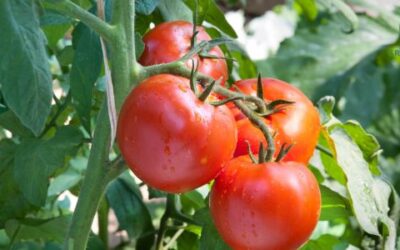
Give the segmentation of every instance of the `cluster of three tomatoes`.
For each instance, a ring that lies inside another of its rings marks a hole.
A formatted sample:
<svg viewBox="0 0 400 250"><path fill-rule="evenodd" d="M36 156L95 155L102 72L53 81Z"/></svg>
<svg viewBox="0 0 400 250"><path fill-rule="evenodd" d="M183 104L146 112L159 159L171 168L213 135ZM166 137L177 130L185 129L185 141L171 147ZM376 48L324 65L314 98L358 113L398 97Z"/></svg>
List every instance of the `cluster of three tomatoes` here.
<svg viewBox="0 0 400 250"><path fill-rule="evenodd" d="M317 142L320 126L318 112L308 98L299 90L291 85L277 79L267 78L261 79L264 99L267 104L277 100L284 100L290 103L266 116L261 117L273 135L275 147L279 149L284 145L292 145L290 151L278 162L254 162L248 155L249 151L257 155L260 143L268 146L262 132L244 115L233 104L214 106L210 98L201 101L190 86L189 79L169 74L161 74L150 77L139 84L128 96L119 115L117 138L124 159L135 175L150 186L171 193L181 193L192 190L214 180L209 199L210 211L216 227L223 240L233 249L268 250L284 250L297 249L309 238L318 221L320 210L320 194L317 181L307 166ZM165 63L177 60L190 50L193 33L193 24L182 21L176 21L159 24L144 36L145 50L139 61L143 66ZM208 51L209 57L194 56L199 72L224 82L228 79L227 66L220 48L214 47ZM235 82L235 90L248 95L257 95L257 79L248 79ZM197 27L196 41L210 40L209 36L202 27Z"/></svg>

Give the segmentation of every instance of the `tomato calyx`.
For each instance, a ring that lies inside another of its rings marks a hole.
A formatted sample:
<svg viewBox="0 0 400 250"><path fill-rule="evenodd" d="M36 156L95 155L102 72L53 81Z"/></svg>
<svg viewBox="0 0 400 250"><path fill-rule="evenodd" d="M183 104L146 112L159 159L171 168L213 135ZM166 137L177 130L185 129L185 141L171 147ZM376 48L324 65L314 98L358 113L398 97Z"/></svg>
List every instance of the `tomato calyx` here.
<svg viewBox="0 0 400 250"><path fill-rule="evenodd" d="M264 91L262 81L261 73L258 73L257 82L257 97L263 100L264 98Z"/></svg>
<svg viewBox="0 0 400 250"><path fill-rule="evenodd" d="M279 112L285 109L285 106L290 105L295 103L295 102L287 100L282 99L278 99L270 102L268 103L264 101L264 92L261 74L259 72L257 79L257 88L256 92L259 99L263 100L266 106L264 112L260 110L256 110L259 114L265 118L266 118L271 115Z"/></svg>
<svg viewBox="0 0 400 250"><path fill-rule="evenodd" d="M204 102L210 95L211 94L213 90L216 85L219 85L220 81L220 80L215 81L214 79L205 89L198 97L199 100Z"/></svg>
<svg viewBox="0 0 400 250"><path fill-rule="evenodd" d="M251 150L251 144L247 141L246 141L248 152L249 157L254 164L259 164L269 162L274 162L272 161L278 162L282 160L288 153L293 146L293 144L288 144L284 143L280 148L278 154L274 160L274 157L269 155L268 148L268 146L265 147L262 142L260 142L259 147L258 159Z"/></svg>
<svg viewBox="0 0 400 250"><path fill-rule="evenodd" d="M210 84L206 86L205 90L200 94L198 94L197 82L198 64L195 65L194 59L191 59L192 66L191 71L190 81L190 87L193 92L198 98L200 101L205 102L207 99L212 93L214 89L214 87L219 85L221 80L220 78L218 81L213 80ZM222 104L218 105L213 105L215 106L221 106ZM211 102L212 106L213 104L213 102Z"/></svg>
<svg viewBox="0 0 400 250"><path fill-rule="evenodd" d="M290 150L293 146L293 144L289 144L283 143L283 145L282 145L278 154L275 160L277 162L278 162L282 159L288 154Z"/></svg>

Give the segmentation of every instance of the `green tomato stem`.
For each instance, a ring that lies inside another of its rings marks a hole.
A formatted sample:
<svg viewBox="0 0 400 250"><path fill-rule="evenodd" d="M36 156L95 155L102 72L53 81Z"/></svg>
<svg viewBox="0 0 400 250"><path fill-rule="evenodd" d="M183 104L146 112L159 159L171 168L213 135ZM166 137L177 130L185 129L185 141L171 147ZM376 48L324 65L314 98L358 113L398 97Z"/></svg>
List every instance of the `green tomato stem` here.
<svg viewBox="0 0 400 250"><path fill-rule="evenodd" d="M108 221L109 205L107 199L106 200L104 196L103 198L98 209L98 218L99 232L99 236L100 238L103 242L104 246L108 247Z"/></svg>
<svg viewBox="0 0 400 250"><path fill-rule="evenodd" d="M138 76L141 66L137 63L136 59L135 42L135 0L115 0L113 7L113 16L111 22L113 25L117 26L117 29L124 32L118 32L120 35L114 45L119 47L113 50L117 50L124 51L123 56L127 57L128 61L128 68L131 72L127 76L134 78Z"/></svg>
<svg viewBox="0 0 400 250"><path fill-rule="evenodd" d="M100 19L67 0L59 1L52 1L48 0L50 6L64 14L79 19L101 35L107 41L111 51L111 69L117 112L119 111L126 96L129 93L130 87L138 82L136 77L139 73L140 67L136 66L134 32L134 20L135 0L115 0L113 8L112 26L106 23ZM108 117L107 106L106 102L104 101L98 116L86 173L81 189L77 205L75 209L65 242L65 249L84 250L87 244L91 225L95 214L108 184L122 172L124 167L124 162L119 158L113 161L107 169L106 165L108 161L110 140L110 125Z"/></svg>
<svg viewBox="0 0 400 250"><path fill-rule="evenodd" d="M175 204L175 195L173 194L167 194L167 199L164 213L162 217L161 217L159 229L157 234L156 245L156 250L163 250L163 244L165 232L167 231L167 227L168 221L169 220L174 208Z"/></svg>
<svg viewBox="0 0 400 250"><path fill-rule="evenodd" d="M44 0L47 8L55 10L61 13L70 17L78 19L89 27L96 32L106 40L111 41L115 39L113 26L110 25L96 16L82 8L78 5L69 0Z"/></svg>
<svg viewBox="0 0 400 250"><path fill-rule="evenodd" d="M47 124L45 128L41 134L40 137L43 137L52 127L56 126L56 122L59 117L69 105L72 97L70 92L69 91L63 103L59 105L56 113L52 118Z"/></svg>
<svg viewBox="0 0 400 250"><path fill-rule="evenodd" d="M261 130L263 134L267 141L268 145L266 151L265 161L269 162L270 160L271 162L275 152L275 145L274 140L270 132L268 127L264 121L264 119L255 113L246 105L241 101L237 99L234 103L241 111L242 113L246 115L251 122Z"/></svg>
<svg viewBox="0 0 400 250"><path fill-rule="evenodd" d="M107 183L104 181L105 177L105 162L107 162L109 152L110 128L107 110L106 103L104 102L98 116L91 151L89 157L88 164L84 180L81 188L77 205L72 218L67 237L65 242L64 249L85 250L87 244L91 226L93 219L104 193Z"/></svg>

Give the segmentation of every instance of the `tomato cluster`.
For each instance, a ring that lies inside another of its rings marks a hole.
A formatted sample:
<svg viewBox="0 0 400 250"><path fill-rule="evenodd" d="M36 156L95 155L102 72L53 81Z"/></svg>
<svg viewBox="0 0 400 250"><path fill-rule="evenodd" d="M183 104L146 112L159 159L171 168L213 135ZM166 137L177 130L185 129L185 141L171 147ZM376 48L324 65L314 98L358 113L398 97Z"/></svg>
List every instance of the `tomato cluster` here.
<svg viewBox="0 0 400 250"><path fill-rule="evenodd" d="M145 79L129 94L120 112L117 133L117 140L124 159L133 172L148 185L170 193L180 193L195 189L215 179L210 196L210 209L217 231L232 249L271 250L279 249L284 250L297 249L309 238L318 221L321 201L318 183L306 165L312 155L318 139L320 125L318 113L310 101L300 90L280 80L267 78L242 80L235 83L234 91L249 95L261 93L268 112L264 114L257 113L273 135L275 147L279 149L284 145L292 145L291 149L279 162L263 161L261 156L258 162L248 155L248 148L257 155L260 143L267 147L263 133L243 114L231 103L224 105L214 105L215 96L207 99L200 98L193 90L189 79L168 74L160 74ZM172 62L179 59L192 48L193 25L182 20L160 24L144 36L145 50L139 61L144 65L149 65ZM207 52L217 58L194 56L198 71L215 79L227 80L228 73L222 52L217 46ZM196 41L206 41L211 39L202 27L197 27ZM256 91L261 85L263 91Z"/></svg>

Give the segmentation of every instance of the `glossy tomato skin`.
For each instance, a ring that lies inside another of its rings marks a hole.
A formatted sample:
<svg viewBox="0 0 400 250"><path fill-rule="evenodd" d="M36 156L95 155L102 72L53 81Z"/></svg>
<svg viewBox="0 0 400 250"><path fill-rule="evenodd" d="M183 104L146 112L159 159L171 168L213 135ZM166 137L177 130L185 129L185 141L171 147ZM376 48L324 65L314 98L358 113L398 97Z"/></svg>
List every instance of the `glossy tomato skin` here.
<svg viewBox="0 0 400 250"><path fill-rule="evenodd" d="M120 112L117 131L117 139L122 155L133 172L142 180L151 186L170 193L179 193L191 190L207 183L214 178L227 161L231 160L237 140L236 129L233 116L227 107L223 106L215 107L199 100L191 90L187 79L171 75L162 74L150 77L138 85L128 96Z"/></svg>
<svg viewBox="0 0 400 250"><path fill-rule="evenodd" d="M294 162L288 162L255 164L251 162L248 155L232 159L221 172L216 179L210 195L210 207L213 220L219 233L226 243L235 250L293 250L298 248L309 238L319 219L321 202L319 187L315 178L308 168L303 164Z"/></svg>
<svg viewBox="0 0 400 250"><path fill-rule="evenodd" d="M139 60L140 63L145 66L171 62L179 59L189 51L191 47L191 39L193 32L193 24L185 21L172 21L159 24L147 33L143 38L145 45L144 51ZM206 58L200 59L197 55L193 57L199 64L198 71L210 76L216 80L222 78L221 83L222 85L228 78L228 70L227 65L224 59L216 59ZM197 42L212 40L206 32L203 27L197 27ZM219 47L213 47L208 53L214 56L223 57L223 53ZM187 68L192 68L192 64L190 60L186 62Z"/></svg>
<svg viewBox="0 0 400 250"><path fill-rule="evenodd" d="M319 115L317 110L309 99L298 89L292 85L277 79L269 78L263 78L262 81L264 92L264 100L269 102L280 99L294 102L293 104L284 106L282 110L269 116L264 120L275 135L275 145L277 150L281 147L283 143L294 145L289 152L283 159L283 161L295 161L307 164L313 153L318 140L320 125ZM246 141L249 141L251 148L254 153L258 153L259 142L261 141L266 145L266 140L258 128L252 126L250 121L235 107L231 105L231 109L237 121L238 131L238 143L234 156L244 155L248 153ZM257 83L257 79L248 79L235 82L235 84L243 93L251 95L256 95Z"/></svg>

